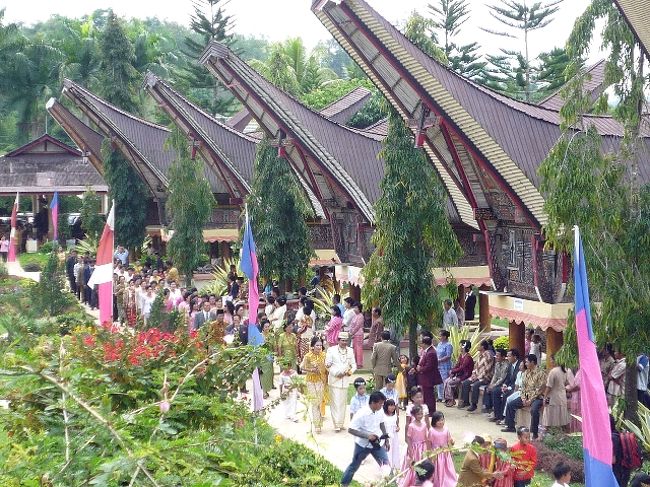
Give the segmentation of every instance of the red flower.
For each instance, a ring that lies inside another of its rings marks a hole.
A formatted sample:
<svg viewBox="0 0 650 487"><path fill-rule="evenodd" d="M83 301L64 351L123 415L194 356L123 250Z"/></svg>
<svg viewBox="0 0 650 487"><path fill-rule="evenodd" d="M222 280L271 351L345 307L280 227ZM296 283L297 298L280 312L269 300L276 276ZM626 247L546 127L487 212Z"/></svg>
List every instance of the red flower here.
<svg viewBox="0 0 650 487"><path fill-rule="evenodd" d="M91 348L95 346L96 344L95 337L91 335L86 335L85 337L84 335L83 341L84 345Z"/></svg>

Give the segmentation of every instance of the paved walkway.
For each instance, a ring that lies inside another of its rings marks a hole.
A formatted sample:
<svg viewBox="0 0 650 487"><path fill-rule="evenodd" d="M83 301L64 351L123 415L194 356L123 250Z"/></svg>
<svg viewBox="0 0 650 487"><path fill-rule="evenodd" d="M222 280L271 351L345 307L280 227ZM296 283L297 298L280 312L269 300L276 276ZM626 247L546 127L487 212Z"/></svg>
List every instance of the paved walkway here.
<svg viewBox="0 0 650 487"><path fill-rule="evenodd" d="M268 417L268 421L280 434L303 444L322 455L343 471L351 461L354 439L350 434L344 431L338 433L334 432L328 406L322 433L318 434L312 431L310 415L306 411L306 406L299 398L298 413L299 421L295 423L284 418L281 405L271 411ZM448 427L455 441L455 445L459 447L470 441L476 435L505 438L511 446L516 440L516 435L512 433L503 433L499 430L503 427L488 421L486 416L478 412L469 413L465 410L445 407L442 403L438 403L439 408L445 415ZM380 478L378 467L372 457L368 457L355 476L355 480L363 484L375 482ZM406 450L403 427L405 423L405 413L400 410L400 452L402 456ZM269 402L279 397L279 389L271 390Z"/></svg>

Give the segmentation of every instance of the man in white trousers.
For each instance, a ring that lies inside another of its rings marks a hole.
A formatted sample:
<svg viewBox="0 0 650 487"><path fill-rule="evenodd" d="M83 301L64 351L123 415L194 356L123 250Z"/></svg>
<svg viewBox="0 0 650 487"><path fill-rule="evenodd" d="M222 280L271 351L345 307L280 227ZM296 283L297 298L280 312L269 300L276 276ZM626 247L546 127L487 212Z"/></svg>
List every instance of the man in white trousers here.
<svg viewBox="0 0 650 487"><path fill-rule="evenodd" d="M344 427L346 413L347 399L347 393L351 378L356 369L356 364L353 349L348 347L349 339L349 333L340 331L338 339L338 346L328 348L326 356L325 365L328 370L328 381L330 396L330 407L332 418L336 432L341 431Z"/></svg>

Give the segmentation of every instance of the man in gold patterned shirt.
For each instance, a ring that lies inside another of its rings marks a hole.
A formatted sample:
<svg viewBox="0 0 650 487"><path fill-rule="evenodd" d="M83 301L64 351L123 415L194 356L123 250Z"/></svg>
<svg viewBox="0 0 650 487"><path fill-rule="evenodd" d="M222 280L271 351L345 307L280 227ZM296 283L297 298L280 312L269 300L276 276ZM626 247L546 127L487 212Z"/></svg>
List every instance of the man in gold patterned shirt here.
<svg viewBox="0 0 650 487"><path fill-rule="evenodd" d="M537 365L537 356L533 354L526 355L526 370L523 374L521 393L520 397L513 400L507 405L505 419L506 428L501 431L506 432L515 432L515 418L516 410L525 407L530 407L531 417L531 422L530 429L534 440L538 438L538 433L539 421L543 404L543 393L546 382L546 371Z"/></svg>

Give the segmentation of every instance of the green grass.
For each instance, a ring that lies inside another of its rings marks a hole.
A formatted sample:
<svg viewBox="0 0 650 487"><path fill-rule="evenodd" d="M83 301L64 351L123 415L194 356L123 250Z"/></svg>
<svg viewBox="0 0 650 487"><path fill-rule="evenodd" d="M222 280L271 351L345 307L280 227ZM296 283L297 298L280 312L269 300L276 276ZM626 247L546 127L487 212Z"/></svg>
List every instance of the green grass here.
<svg viewBox="0 0 650 487"><path fill-rule="evenodd" d="M33 253L29 254L27 253L23 253L18 256L19 263L23 269L29 265L39 265L42 270L45 266L49 257L49 254L39 253Z"/></svg>

